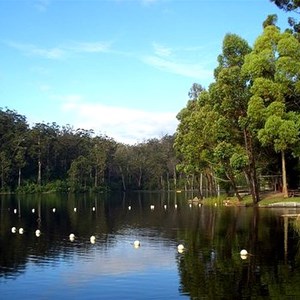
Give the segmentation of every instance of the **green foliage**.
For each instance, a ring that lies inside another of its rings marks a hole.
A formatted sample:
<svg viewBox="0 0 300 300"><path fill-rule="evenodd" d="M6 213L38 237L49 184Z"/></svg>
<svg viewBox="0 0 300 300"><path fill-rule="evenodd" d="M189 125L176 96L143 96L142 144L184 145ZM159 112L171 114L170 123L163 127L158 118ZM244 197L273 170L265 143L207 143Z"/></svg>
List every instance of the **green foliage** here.
<svg viewBox="0 0 300 300"><path fill-rule="evenodd" d="M300 73L300 46L298 38L289 31L281 32L279 28L275 26L277 15L272 15L265 20L263 33L257 38L252 50L245 41L236 35L229 34L224 37L222 52L218 57L219 64L214 73L215 81L209 87L209 91L202 91L198 96L197 101L190 102L178 115L179 124L177 130L175 142L175 147L179 155L181 170L188 172L194 172L205 169L217 175L219 182L225 182L227 177L233 188L240 181L242 174L246 174L254 204L258 199L258 181L257 172L261 172L266 169L277 160L271 150L278 152L288 152L296 155L300 153L299 134ZM286 159L282 158L282 164Z"/></svg>
<svg viewBox="0 0 300 300"><path fill-rule="evenodd" d="M240 172L244 170L249 164L249 159L245 152L243 151L239 152L234 152L230 159L230 164L233 169L239 173Z"/></svg>
<svg viewBox="0 0 300 300"><path fill-rule="evenodd" d="M265 145L270 144L274 144L274 148L276 152L285 151L289 148L288 147L298 143L299 139L298 140L299 134L299 127L291 120L285 120L275 115L269 117L265 123L265 127L261 129L258 133L258 137L262 144Z"/></svg>
<svg viewBox="0 0 300 300"><path fill-rule="evenodd" d="M131 146L117 143L109 137L100 135L94 136L92 130L74 129L68 125L61 127L54 123L50 124L38 123L30 129L25 118L14 111L0 109L0 192L37 193L60 192L83 192L87 191L100 192L106 192L112 189L145 189L151 187L157 189L168 189L175 186L174 182L178 175L175 168L176 162L175 151L173 147L174 138L170 136L164 136L160 140L156 139L146 141L138 145Z"/></svg>

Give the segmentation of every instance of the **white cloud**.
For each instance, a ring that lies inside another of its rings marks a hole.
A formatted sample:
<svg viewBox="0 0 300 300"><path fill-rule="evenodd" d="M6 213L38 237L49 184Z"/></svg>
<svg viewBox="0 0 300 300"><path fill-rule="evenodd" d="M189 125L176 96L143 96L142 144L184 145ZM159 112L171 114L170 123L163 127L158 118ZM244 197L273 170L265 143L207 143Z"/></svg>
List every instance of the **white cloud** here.
<svg viewBox="0 0 300 300"><path fill-rule="evenodd" d="M82 52L93 53L106 52L110 50L110 47L111 43L109 42L76 42L72 44L66 46L66 49L77 52Z"/></svg>
<svg viewBox="0 0 300 300"><path fill-rule="evenodd" d="M65 55L65 51L62 49L58 47L50 48L43 48L36 46L32 44L27 44L12 42L8 42L7 44L11 47L16 49L20 51L26 55L33 56L37 56L45 58L54 60L63 58Z"/></svg>
<svg viewBox="0 0 300 300"><path fill-rule="evenodd" d="M146 55L141 58L142 61L147 64L163 71L192 78L203 81L206 81L213 78L213 73L210 68L205 67L208 61L203 62L202 64L196 63L192 60L198 59L198 55L195 56L195 53L199 54L199 47L189 47L173 49L156 42L152 44L154 54ZM185 57L183 59L179 57ZM189 61L186 61L188 57Z"/></svg>
<svg viewBox="0 0 300 300"><path fill-rule="evenodd" d="M171 55L172 51L171 49L155 42L153 44L154 51L157 56L169 57Z"/></svg>
<svg viewBox="0 0 300 300"><path fill-rule="evenodd" d="M174 134L177 125L176 112L147 112L142 110L119 107L109 106L97 103L93 103L83 102L82 96L76 95L68 95L60 98L65 101L64 102L61 108L65 114L73 116L72 125L77 128L93 129L96 134L105 134L109 137L113 138L118 142L133 144L152 138L159 138L165 134Z"/></svg>
<svg viewBox="0 0 300 300"><path fill-rule="evenodd" d="M210 70L205 69L202 65L198 64L188 63L177 62L170 59L165 59L165 58L153 55L148 55L150 56L144 56L142 59L145 63L161 70L172 73L188 77L195 78L202 80L207 80L208 78L212 78L212 71Z"/></svg>
<svg viewBox="0 0 300 300"><path fill-rule="evenodd" d="M31 56L38 56L46 59L57 60L65 58L66 56L76 52L77 53L95 53L108 52L110 49L111 42L73 42L60 46L49 48L45 48L41 47L31 44L12 42L7 42L7 45L22 52L24 55Z"/></svg>

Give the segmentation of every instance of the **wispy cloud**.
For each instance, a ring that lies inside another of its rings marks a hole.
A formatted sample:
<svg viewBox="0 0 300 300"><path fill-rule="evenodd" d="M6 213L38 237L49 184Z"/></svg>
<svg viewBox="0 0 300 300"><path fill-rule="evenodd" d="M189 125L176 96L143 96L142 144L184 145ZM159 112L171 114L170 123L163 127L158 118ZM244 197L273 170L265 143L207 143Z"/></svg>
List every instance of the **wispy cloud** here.
<svg viewBox="0 0 300 300"><path fill-rule="evenodd" d="M45 58L54 60L61 59L65 56L65 51L62 49L58 47L48 48L42 48L32 44L28 44L13 42L8 42L7 45L21 52L25 55L32 56L37 56Z"/></svg>
<svg viewBox="0 0 300 300"><path fill-rule="evenodd" d="M50 0L36 0L34 4L35 8L40 11L42 12L46 11L48 7L50 4Z"/></svg>
<svg viewBox="0 0 300 300"><path fill-rule="evenodd" d="M200 48L191 48L191 47L184 49L174 49L165 46L158 43L153 43L153 54L144 56L142 57L142 61L147 64L163 71L164 71L184 76L202 80L206 80L212 77L212 73L211 68L206 68L204 63L202 64L196 63L193 61L188 61L188 62L184 59L178 58L178 53L182 56L190 57L192 55L184 55L188 52L195 51Z"/></svg>
<svg viewBox="0 0 300 300"><path fill-rule="evenodd" d="M78 94L61 96L60 98L63 103L61 107L64 114L70 114L73 118L72 125L79 128L92 129L97 133L105 134L110 137L114 138L116 141L125 143L132 144L151 138L158 138L165 134L174 134L177 125L176 112L149 112L142 110L113 106L109 106L98 103L88 103Z"/></svg>
<svg viewBox="0 0 300 300"><path fill-rule="evenodd" d="M154 53L158 56L169 57L172 53L172 52L171 48L165 46L157 43L155 42L153 43Z"/></svg>
<svg viewBox="0 0 300 300"><path fill-rule="evenodd" d="M110 50L111 42L75 42L65 46L65 49L77 52L95 53L107 52Z"/></svg>
<svg viewBox="0 0 300 300"><path fill-rule="evenodd" d="M170 60L155 56L147 56L143 58L144 62L154 67L164 71L184 76L193 78L202 79L206 79L212 76L212 74L211 70L207 70L203 68L204 67L198 64L186 63L182 63Z"/></svg>
<svg viewBox="0 0 300 300"><path fill-rule="evenodd" d="M33 44L20 43L16 42L7 42L6 44L11 47L21 52L25 55L30 56L36 56L41 57L45 59L56 60L64 59L65 58L73 53L98 53L107 52L110 50L111 42L71 42L67 44L50 48L41 47Z"/></svg>

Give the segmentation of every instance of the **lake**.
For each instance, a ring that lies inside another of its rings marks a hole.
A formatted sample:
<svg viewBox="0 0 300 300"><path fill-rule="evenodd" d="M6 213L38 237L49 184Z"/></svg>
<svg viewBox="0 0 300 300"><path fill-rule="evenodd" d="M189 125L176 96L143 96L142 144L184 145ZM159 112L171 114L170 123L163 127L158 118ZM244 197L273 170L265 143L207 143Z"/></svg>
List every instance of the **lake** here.
<svg viewBox="0 0 300 300"><path fill-rule="evenodd" d="M0 196L0 299L263 299L300 299L300 253L299 224L292 218L285 218L281 215L300 213L296 209L228 207L222 206L200 206L196 203L188 204L189 194L165 193L143 193L100 195L60 195ZM246 249L249 254L244 257L239 254L242 249ZM178 251L178 244L184 245L183 251ZM139 245L134 245L134 241L139 241Z"/></svg>

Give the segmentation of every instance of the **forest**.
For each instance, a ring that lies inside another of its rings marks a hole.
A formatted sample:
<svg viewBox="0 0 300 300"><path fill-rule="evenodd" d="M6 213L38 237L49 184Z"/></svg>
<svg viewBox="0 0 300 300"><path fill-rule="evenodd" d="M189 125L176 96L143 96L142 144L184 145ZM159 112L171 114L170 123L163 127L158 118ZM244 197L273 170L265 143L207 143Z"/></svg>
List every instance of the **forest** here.
<svg viewBox="0 0 300 300"><path fill-rule="evenodd" d="M92 130L76 129L68 125L61 127L54 123L50 124L38 123L30 128L27 123L26 118L13 110L0 109L0 158L1 166L0 183L2 192L10 192L14 191L27 193L38 192L63 191L79 192L92 191L98 192L117 189L122 190L172 190L176 184L173 179L176 165L176 161L173 146L174 138L170 136L165 136L160 139L152 139L133 146L119 143L106 136L95 135Z"/></svg>
<svg viewBox="0 0 300 300"><path fill-rule="evenodd" d="M189 100L186 105L177 115L179 124L174 135L166 135L159 139L152 139L133 145L120 143L107 136L97 135L92 130L75 129L70 125L61 126L54 123L50 124L37 123L30 127L27 122L26 117L7 107L0 109L0 189L2 193L18 192L26 193L60 191L71 192L122 190L197 190L199 197L218 194L222 191L235 194L240 201L242 191L250 192L254 204L259 202L261 189L281 190L285 197L290 196L289 191L298 189L299 184L300 126L300 24L294 18L288 17L289 28L283 30L276 26L278 16L270 14L262 24L262 32L252 47L242 37L231 33L224 37L221 54L217 58L217 66L214 71L214 80L206 90L200 83L194 83L188 93ZM276 5L287 12L299 12L300 2L295 0L270 0Z"/></svg>

